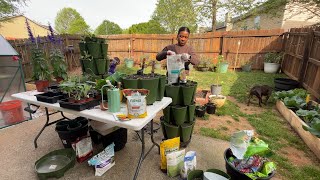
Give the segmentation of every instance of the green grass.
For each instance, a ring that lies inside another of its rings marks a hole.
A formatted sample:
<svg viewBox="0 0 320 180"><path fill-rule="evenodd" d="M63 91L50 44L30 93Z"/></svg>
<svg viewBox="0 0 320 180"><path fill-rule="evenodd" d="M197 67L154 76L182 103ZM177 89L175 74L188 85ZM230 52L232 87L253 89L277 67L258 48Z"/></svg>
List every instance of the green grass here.
<svg viewBox="0 0 320 180"><path fill-rule="evenodd" d="M230 136L225 135L223 131L223 130L218 129L217 131L217 129L207 128L201 127L200 129L200 133L201 135L210 137L224 140L228 141L230 140Z"/></svg>

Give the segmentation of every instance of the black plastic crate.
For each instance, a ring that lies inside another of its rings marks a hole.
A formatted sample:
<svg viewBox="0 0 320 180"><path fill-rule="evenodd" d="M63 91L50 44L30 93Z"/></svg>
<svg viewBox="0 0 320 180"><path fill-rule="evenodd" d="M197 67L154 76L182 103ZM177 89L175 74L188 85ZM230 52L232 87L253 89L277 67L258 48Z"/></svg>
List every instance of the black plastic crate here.
<svg viewBox="0 0 320 180"><path fill-rule="evenodd" d="M61 107L74 110L78 111L82 111L83 110L92 108L98 105L99 105L99 100L97 100L95 99L88 102L80 103L72 103L67 100L69 99L63 99L59 101L60 107Z"/></svg>
<svg viewBox="0 0 320 180"><path fill-rule="evenodd" d="M39 101L49 103L57 103L59 99L60 100L65 98L65 94L64 94L60 92L46 92L46 93L35 95L37 99L37 101Z"/></svg>

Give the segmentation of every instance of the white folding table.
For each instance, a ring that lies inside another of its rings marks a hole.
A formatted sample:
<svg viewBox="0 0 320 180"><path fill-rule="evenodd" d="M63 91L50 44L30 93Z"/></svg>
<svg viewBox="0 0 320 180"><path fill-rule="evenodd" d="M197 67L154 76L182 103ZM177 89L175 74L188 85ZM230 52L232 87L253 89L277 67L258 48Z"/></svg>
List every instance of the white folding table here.
<svg viewBox="0 0 320 180"><path fill-rule="evenodd" d="M153 119L157 114L159 112L166 107L172 102L172 99L168 97L164 97L161 101L157 101L152 105L147 106L147 115L145 118L133 119L126 121L117 120L114 115L119 113L113 113L106 111L101 111L98 107L81 111L76 111L60 107L59 103L52 104L38 101L34 95L39 94L39 92L35 91L29 91L15 94L11 96L22 101L32 104L45 107L46 112L47 120L45 124L36 137L34 141L35 146L37 149L37 140L42 132L46 127L64 119L69 119L64 116L63 112L69 113L78 116L84 117L93 120L114 125L120 127L128 129L133 130L137 133L142 144L141 153L133 180L137 178L142 161L143 161L155 145L159 148L160 148L158 144L154 142L153 135ZM145 152L144 127L150 122L151 130L151 140L153 144L150 148L147 153L143 153ZM55 110L58 112L60 112L63 118L57 120L49 123L50 119L49 116L53 114L48 112L48 108ZM121 113L126 113L126 109L125 104L121 104ZM139 130L141 135L139 135Z"/></svg>

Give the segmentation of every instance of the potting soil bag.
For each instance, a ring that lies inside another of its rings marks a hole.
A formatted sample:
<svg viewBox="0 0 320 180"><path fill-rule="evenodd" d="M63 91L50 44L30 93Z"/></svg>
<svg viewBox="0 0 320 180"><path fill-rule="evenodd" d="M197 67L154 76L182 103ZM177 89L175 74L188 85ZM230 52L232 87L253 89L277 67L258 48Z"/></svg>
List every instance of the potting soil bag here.
<svg viewBox="0 0 320 180"><path fill-rule="evenodd" d="M248 146L249 146L250 141L254 134L254 131L252 130L242 130L244 131L239 131L235 133L231 136L230 143L230 148L233 153L233 155L237 157L239 159L243 159Z"/></svg>
<svg viewBox="0 0 320 180"><path fill-rule="evenodd" d="M101 176L108 170L113 166L115 165L115 161L114 154L115 156L114 149L114 143L113 143L109 145L103 150L103 151L91 158L88 162L89 165L95 167L95 176Z"/></svg>
<svg viewBox="0 0 320 180"><path fill-rule="evenodd" d="M185 150L182 150L178 151L169 153L166 155L167 163L167 175L170 177L174 177L180 174L180 172L184 164L184 162Z"/></svg>
<svg viewBox="0 0 320 180"><path fill-rule="evenodd" d="M186 179L188 175L189 172L195 170L196 168L196 152L194 151L188 151L185 156L184 159L184 164L180 172L180 176L182 179Z"/></svg>
<svg viewBox="0 0 320 180"><path fill-rule="evenodd" d="M123 93L127 99L127 104L128 116L126 116L130 119L131 118L143 118L147 116L147 108L146 97L149 93L149 90L145 89L125 89L124 88Z"/></svg>
<svg viewBox="0 0 320 180"><path fill-rule="evenodd" d="M175 137L177 138L174 138L162 141L160 144L160 148L161 164L161 170L166 171L167 169L167 164L166 155L171 152L175 152L179 150L180 144L180 137Z"/></svg>
<svg viewBox="0 0 320 180"><path fill-rule="evenodd" d="M178 55L168 55L167 58L167 62L168 80L168 84L170 84L177 83L179 79L180 74L184 68L185 66L184 67L185 62L181 59L181 54L176 54Z"/></svg>
<svg viewBox="0 0 320 180"><path fill-rule="evenodd" d="M79 138L73 143L72 142L72 147L75 151L76 153L77 161L80 163L84 161L93 155L93 150L91 138L90 136L87 136Z"/></svg>

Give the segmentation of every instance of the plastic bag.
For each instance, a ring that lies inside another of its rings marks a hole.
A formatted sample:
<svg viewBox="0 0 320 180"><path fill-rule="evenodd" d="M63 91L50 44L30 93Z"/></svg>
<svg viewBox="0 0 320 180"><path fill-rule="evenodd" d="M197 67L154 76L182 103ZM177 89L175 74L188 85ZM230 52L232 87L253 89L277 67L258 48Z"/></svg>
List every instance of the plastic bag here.
<svg viewBox="0 0 320 180"><path fill-rule="evenodd" d="M170 84L177 83L179 79L179 76L181 72L184 68L184 66L185 62L181 59L181 54L176 54L178 55L168 55L167 58L167 62L168 80L168 84Z"/></svg>
<svg viewBox="0 0 320 180"><path fill-rule="evenodd" d="M89 165L91 166L95 166L95 176L101 176L108 170L113 166L115 165L115 161L114 154L115 156L114 149L114 143L108 145L103 151L91 158L88 162Z"/></svg>
<svg viewBox="0 0 320 180"><path fill-rule="evenodd" d="M176 138L169 139L161 142L160 144L160 148L161 164L161 170L166 171L167 169L166 153L167 155L168 153L178 151L180 146L180 137L176 137Z"/></svg>
<svg viewBox="0 0 320 180"><path fill-rule="evenodd" d="M147 111L146 96L148 95L149 91L150 90L144 89L125 89L124 88L123 93L127 99L127 104L128 116L126 116L130 119L131 118L143 118L147 116Z"/></svg>
<svg viewBox="0 0 320 180"><path fill-rule="evenodd" d="M185 156L184 159L184 164L181 170L180 175L182 179L186 179L189 172L195 170L196 168L196 152L194 151L188 151Z"/></svg>
<svg viewBox="0 0 320 180"><path fill-rule="evenodd" d="M173 152L172 152L166 155L167 163L167 175L170 177L174 177L178 175L179 175L181 170L184 165L184 162L185 150L179 150L181 151Z"/></svg>
<svg viewBox="0 0 320 180"><path fill-rule="evenodd" d="M230 149L232 150L233 154L233 155L237 157L237 159L243 159L248 146L249 146L250 141L254 134L254 131L252 130L245 130L234 133L231 137L230 142Z"/></svg>
<svg viewBox="0 0 320 180"><path fill-rule="evenodd" d="M246 151L244 155L244 158L247 158L254 155L258 155L261 156L266 157L266 156L270 151L269 147L268 149L268 144L267 144L262 140L261 140L258 138L254 138L249 142L249 146L248 146Z"/></svg>

